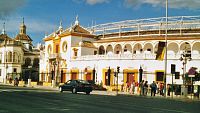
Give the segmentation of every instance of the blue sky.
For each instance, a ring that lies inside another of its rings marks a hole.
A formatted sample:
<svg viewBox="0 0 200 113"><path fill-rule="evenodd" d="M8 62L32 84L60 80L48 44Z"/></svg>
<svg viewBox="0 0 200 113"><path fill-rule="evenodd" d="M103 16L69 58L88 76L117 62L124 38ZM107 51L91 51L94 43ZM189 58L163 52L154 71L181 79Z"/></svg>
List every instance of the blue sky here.
<svg viewBox="0 0 200 113"><path fill-rule="evenodd" d="M22 17L26 18L25 19L25 23L27 27L27 33L33 40L34 44L38 43L42 43L42 39L45 37L45 32L49 34L53 32L54 30L58 28L60 20L62 20L63 26L65 29L71 25L71 23L74 23L76 15L78 15L81 26L87 27L92 25L92 22L98 24L127 20L134 19L152 18L165 16L165 0L0 0L0 29L4 28L3 27L3 22L6 22L6 32L10 37L14 37L18 34L19 30L19 26L22 21ZM169 0L169 16L196 16L200 14L200 0Z"/></svg>

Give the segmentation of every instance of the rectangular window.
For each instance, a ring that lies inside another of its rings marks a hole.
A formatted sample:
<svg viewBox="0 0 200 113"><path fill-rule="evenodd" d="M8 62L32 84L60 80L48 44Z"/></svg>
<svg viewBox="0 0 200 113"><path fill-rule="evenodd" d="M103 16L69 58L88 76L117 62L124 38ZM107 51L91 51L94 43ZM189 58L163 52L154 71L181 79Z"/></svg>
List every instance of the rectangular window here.
<svg viewBox="0 0 200 113"><path fill-rule="evenodd" d="M60 52L59 51L59 45L56 45L56 53Z"/></svg>
<svg viewBox="0 0 200 113"><path fill-rule="evenodd" d="M14 68L13 71L15 74L17 72L17 68Z"/></svg>
<svg viewBox="0 0 200 113"><path fill-rule="evenodd" d="M97 51L94 51L94 55L98 54L97 53Z"/></svg>
<svg viewBox="0 0 200 113"><path fill-rule="evenodd" d="M151 51L151 49L147 49L147 51Z"/></svg>
<svg viewBox="0 0 200 113"><path fill-rule="evenodd" d="M163 81L164 77L164 72L156 72L156 81Z"/></svg>
<svg viewBox="0 0 200 113"><path fill-rule="evenodd" d="M74 56L77 57L77 51L74 51Z"/></svg>

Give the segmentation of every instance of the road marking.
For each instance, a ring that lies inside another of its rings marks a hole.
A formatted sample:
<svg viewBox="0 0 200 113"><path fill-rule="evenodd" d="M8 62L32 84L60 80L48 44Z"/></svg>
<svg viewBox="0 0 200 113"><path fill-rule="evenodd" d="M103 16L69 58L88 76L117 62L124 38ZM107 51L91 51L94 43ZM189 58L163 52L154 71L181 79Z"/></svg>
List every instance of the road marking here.
<svg viewBox="0 0 200 113"><path fill-rule="evenodd" d="M68 111L72 109L64 108L52 107L54 108L50 107L52 108L46 107L42 108L34 108L32 109L43 110L50 110L63 111Z"/></svg>

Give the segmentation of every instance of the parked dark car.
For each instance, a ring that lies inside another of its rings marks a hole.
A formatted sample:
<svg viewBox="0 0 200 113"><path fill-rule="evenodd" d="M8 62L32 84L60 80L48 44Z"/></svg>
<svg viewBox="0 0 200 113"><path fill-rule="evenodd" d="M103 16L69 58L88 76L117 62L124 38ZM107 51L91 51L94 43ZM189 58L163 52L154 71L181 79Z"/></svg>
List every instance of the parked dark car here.
<svg viewBox="0 0 200 113"><path fill-rule="evenodd" d="M67 91L72 91L72 93L76 94L78 92L85 92L86 94L90 94L91 91L92 93L92 89L93 89L91 84L88 82L84 80L70 80L68 81L62 85L59 86L59 90L60 92Z"/></svg>

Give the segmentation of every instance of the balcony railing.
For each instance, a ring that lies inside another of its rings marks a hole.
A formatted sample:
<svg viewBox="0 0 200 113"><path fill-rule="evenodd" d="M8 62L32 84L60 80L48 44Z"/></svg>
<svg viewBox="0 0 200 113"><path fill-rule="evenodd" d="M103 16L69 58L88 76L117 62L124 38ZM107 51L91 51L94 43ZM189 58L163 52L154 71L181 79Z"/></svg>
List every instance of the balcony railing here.
<svg viewBox="0 0 200 113"><path fill-rule="evenodd" d="M57 58L61 56L59 53L55 53L47 55L48 58L51 59Z"/></svg>
<svg viewBox="0 0 200 113"><path fill-rule="evenodd" d="M143 53L139 54L120 54L104 55L87 55L78 57L75 59L72 60L132 60L130 59L135 60L133 59L138 60L154 60L156 58L156 54L150 54ZM168 60L176 60L180 59L181 55L182 54L168 54L167 57ZM192 54L191 57L192 55L192 59L199 59L200 61L200 54Z"/></svg>

